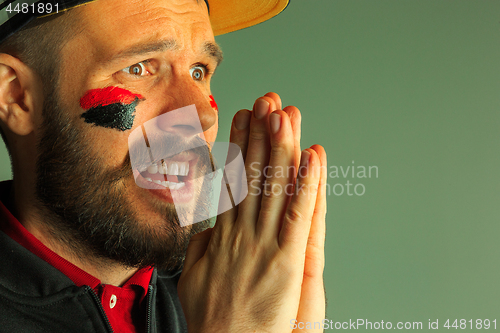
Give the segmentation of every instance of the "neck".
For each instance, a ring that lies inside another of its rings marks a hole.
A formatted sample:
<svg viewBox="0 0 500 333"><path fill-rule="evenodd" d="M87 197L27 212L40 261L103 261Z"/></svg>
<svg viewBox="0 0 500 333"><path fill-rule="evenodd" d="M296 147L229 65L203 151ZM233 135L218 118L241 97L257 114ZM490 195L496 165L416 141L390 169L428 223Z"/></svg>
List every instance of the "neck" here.
<svg viewBox="0 0 500 333"><path fill-rule="evenodd" d="M84 246L73 246L76 242L67 236L65 239L56 236L61 234L47 225L47 214L37 207L36 200L32 191L23 191L14 181L10 198L14 198L11 208L12 212L24 227L45 246L58 255L89 274L100 280L102 284L107 284L115 286L122 286L138 269L125 266L108 259L99 258L86 254L92 252L85 250Z"/></svg>

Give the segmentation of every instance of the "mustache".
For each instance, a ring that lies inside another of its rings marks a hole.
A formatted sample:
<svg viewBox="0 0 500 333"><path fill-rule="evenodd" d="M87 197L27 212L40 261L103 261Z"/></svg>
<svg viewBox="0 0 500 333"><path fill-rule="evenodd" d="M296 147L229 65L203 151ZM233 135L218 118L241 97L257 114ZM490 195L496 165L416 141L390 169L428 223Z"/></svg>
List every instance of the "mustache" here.
<svg viewBox="0 0 500 333"><path fill-rule="evenodd" d="M203 139L197 136L194 136L188 139L177 134L165 132L164 133L151 135L133 140L129 140L129 152L126 163L134 170L144 170L152 164L160 162L177 156L181 159L187 159L198 158L198 165L213 171L214 166L209 144Z"/></svg>

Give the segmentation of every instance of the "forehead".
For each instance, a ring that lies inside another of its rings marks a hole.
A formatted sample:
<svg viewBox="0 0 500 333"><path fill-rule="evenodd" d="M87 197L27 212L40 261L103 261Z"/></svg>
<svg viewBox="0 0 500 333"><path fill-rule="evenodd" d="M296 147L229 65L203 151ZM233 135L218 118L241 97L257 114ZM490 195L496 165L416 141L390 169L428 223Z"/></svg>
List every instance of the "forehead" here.
<svg viewBox="0 0 500 333"><path fill-rule="evenodd" d="M198 50L208 41L214 40L210 24L207 7L204 1L190 0L99 0L78 8L76 17L77 33L73 42L81 49L86 48L97 61L105 61L135 45L156 41L167 40L176 44L176 50Z"/></svg>

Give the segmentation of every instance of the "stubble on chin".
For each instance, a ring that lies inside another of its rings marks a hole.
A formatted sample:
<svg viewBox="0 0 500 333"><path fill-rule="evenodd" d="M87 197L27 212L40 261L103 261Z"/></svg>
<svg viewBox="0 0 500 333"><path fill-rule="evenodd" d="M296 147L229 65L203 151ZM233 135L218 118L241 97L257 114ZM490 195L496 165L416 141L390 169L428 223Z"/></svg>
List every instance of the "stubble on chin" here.
<svg viewBox="0 0 500 333"><path fill-rule="evenodd" d="M135 186L128 154L119 168L107 169L103 160L92 152L91 143L85 141L85 136L80 127L73 123L59 106L55 94L51 94L44 105L42 136L38 143L36 195L43 222L51 233L53 239L68 248L77 256L94 260L111 261L127 267L134 267L156 266L162 269L179 269L182 265L189 240L192 235L207 228L209 224L207 220L188 227L180 227L178 219L178 213L173 205L153 203L150 216L158 216L158 219L140 216L135 209L137 203L130 199L131 186ZM199 195L200 200L204 195Z"/></svg>

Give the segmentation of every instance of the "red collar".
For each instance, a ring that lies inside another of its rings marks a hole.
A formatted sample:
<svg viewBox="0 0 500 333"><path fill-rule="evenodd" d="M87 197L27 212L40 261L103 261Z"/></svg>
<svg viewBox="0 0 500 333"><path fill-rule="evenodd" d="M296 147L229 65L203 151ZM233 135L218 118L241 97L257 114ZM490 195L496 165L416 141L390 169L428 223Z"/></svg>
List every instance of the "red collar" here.
<svg viewBox="0 0 500 333"><path fill-rule="evenodd" d="M62 272L75 283L79 287L86 285L90 286L100 296L103 306L114 329L121 328L134 329L130 325L137 327L135 318L132 322L129 314L125 314L121 311L132 312L132 318L137 316L135 304L141 303L146 296L153 271L152 267L148 267L138 270L122 287L116 287L108 285L102 285L100 280L84 271L70 262L58 255L47 247L27 230L7 208L3 203L9 194L12 182L0 182L0 230L5 233L21 245ZM119 301L115 300L123 294L123 296ZM108 305L114 302L112 308ZM111 296L114 300L110 301Z"/></svg>

